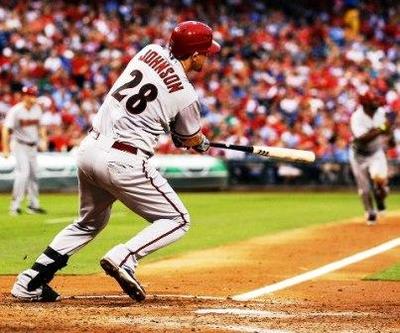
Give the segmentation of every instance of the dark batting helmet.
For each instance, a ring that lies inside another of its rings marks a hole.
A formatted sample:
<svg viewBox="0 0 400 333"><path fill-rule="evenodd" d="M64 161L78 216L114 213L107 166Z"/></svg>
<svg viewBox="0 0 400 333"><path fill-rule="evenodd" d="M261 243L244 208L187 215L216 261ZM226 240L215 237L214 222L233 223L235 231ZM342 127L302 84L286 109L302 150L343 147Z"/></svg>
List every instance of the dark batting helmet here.
<svg viewBox="0 0 400 333"><path fill-rule="evenodd" d="M219 44L212 39L212 29L207 25L203 23L195 21L185 21L176 26L173 31L170 38L169 47L175 58L180 59L184 59L192 55L196 52L206 54L213 54L219 52L221 48Z"/></svg>
<svg viewBox="0 0 400 333"><path fill-rule="evenodd" d="M21 90L23 94L34 96L37 96L38 94L38 90L36 86L23 86Z"/></svg>

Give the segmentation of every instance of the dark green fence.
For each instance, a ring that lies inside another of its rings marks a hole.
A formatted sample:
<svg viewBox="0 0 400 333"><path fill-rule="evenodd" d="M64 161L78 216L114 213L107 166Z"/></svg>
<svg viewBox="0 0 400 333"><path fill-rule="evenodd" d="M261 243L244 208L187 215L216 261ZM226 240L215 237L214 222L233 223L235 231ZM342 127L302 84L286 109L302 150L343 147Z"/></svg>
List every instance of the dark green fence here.
<svg viewBox="0 0 400 333"><path fill-rule="evenodd" d="M354 186L354 180L349 163L324 162L318 161L312 164L286 164L258 158L248 158L239 160L230 160L226 161L229 174L229 186L234 186L239 185L243 186L250 185L266 186L273 185L291 185L314 186L336 186L340 187L347 186ZM400 187L400 163L396 161L389 161L389 169L390 183L392 187Z"/></svg>

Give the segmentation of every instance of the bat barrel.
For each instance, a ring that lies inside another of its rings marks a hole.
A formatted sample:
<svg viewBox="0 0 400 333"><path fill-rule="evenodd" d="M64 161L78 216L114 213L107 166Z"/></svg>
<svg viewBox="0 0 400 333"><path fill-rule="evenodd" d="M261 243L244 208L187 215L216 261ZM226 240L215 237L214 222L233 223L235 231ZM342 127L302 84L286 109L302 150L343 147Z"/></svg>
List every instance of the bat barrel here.
<svg viewBox="0 0 400 333"><path fill-rule="evenodd" d="M254 147L254 153L263 156L269 157L275 159L282 160L290 162L304 162L311 163L315 161L315 156L314 152L310 151L295 149L276 147L258 146Z"/></svg>
<svg viewBox="0 0 400 333"><path fill-rule="evenodd" d="M315 156L314 152L310 151L278 147L262 146L253 146L233 145L225 143L221 143L211 142L210 145L212 147L239 151L256 154L261 156L268 157L273 159L291 162L300 162L311 163L315 161Z"/></svg>

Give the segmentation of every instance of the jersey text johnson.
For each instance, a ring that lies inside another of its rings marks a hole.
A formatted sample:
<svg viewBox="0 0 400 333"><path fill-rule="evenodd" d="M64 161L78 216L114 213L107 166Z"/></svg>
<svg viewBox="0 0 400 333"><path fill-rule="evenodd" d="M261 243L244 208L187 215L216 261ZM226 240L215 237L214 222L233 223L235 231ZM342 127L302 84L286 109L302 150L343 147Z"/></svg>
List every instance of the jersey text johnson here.
<svg viewBox="0 0 400 333"><path fill-rule="evenodd" d="M167 87L169 93L171 93L184 89L179 77L175 72L173 68L170 66L169 62L155 51L154 50L150 50L138 59L142 61L148 65L155 71L156 71Z"/></svg>

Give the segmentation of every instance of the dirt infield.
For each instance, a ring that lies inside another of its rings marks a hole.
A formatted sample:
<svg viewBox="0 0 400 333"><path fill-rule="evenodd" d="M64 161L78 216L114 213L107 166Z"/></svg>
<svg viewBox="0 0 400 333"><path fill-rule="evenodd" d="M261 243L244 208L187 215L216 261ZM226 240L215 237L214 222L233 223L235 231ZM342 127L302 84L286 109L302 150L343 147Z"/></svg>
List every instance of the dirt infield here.
<svg viewBox="0 0 400 333"><path fill-rule="evenodd" d="M138 275L149 295L144 303L138 304L123 295L114 281L102 274L89 276L58 276L51 285L67 298L54 304L18 303L8 295L15 276L0 277L0 332L64 332L166 332L328 332L336 331L357 332L400 332L400 282L361 281L366 275L383 269L400 260L400 247L394 249L313 280L245 302L233 301L230 297L280 281L354 254L398 237L400 233L400 215L394 215L381 220L377 226L367 227L359 218L340 223L292 231L204 251L191 253L175 258L141 266Z"/></svg>

